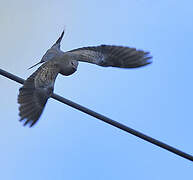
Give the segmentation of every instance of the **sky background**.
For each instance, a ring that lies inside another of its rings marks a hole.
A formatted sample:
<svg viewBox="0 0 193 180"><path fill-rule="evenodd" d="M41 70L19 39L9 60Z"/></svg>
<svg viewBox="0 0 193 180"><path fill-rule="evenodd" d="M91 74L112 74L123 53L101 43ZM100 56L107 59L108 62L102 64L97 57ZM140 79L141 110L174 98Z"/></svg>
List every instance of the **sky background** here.
<svg viewBox="0 0 193 180"><path fill-rule="evenodd" d="M174 0L121 0L117 1L107 0L46 0L35 0L31 1L19 0L1 1L0 12L0 46L1 52L0 67L25 79L37 69L27 70L30 66L39 61L43 54L55 41L66 26L66 32L61 47L64 51L84 46L105 44L116 45L124 45L150 51L153 56L153 64L142 68L128 70L122 69L98 67L92 64L80 63L77 72L70 77L58 76L54 92L62 96L94 110L126 125L193 155L193 120L192 107L193 97L192 72L193 62L193 13L192 8L193 4L191 0L178 1ZM0 119L1 123L0 132L0 179L9 180L43 180L61 180L65 179L74 180L80 179L89 180L102 180L133 179L154 180L173 179L177 180L193 178L193 167L191 162L122 131L52 99L49 100L41 118L34 128L23 127L19 121L17 99L18 91L21 85L0 75L0 104L1 114Z"/></svg>

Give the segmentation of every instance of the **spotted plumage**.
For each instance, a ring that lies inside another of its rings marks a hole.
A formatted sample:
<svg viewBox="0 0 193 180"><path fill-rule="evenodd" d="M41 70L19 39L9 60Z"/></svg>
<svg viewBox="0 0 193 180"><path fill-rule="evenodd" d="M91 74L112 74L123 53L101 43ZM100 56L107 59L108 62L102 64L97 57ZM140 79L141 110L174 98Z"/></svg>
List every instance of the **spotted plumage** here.
<svg viewBox="0 0 193 180"><path fill-rule="evenodd" d="M24 121L24 125L29 124L30 127L34 125L37 122L41 115L48 99L51 95L53 93L55 80L59 73L65 76L73 74L77 69L78 65L78 61L86 62L94 64L105 67L112 66L110 67L129 68L135 68L139 67L144 66L151 63L150 59L152 58L149 53L142 50L138 50L135 48L120 46L104 45L80 48L65 52L60 50L60 44L64 34L64 30L59 38L54 44L45 54L42 58L40 62L33 66L31 68L39 64L44 63L26 80L21 88L20 87L18 98L18 102L20 105L19 109L20 121Z"/></svg>

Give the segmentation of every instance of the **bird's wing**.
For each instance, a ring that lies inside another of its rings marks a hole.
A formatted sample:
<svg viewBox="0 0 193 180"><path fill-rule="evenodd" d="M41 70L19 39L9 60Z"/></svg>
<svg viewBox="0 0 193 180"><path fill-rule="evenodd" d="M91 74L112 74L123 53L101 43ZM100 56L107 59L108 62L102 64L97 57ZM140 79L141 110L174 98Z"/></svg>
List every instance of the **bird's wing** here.
<svg viewBox="0 0 193 180"><path fill-rule="evenodd" d="M119 46L99 45L101 46L85 47L76 49L66 52L72 55L75 59L79 61L87 62L95 64L106 67L108 66L126 68L134 68L146 65L151 63L150 59L152 58L149 54L149 52L147 52L140 50L136 50L136 48L132 48L120 46Z"/></svg>
<svg viewBox="0 0 193 180"><path fill-rule="evenodd" d="M54 63L50 61L45 63L36 70L24 83L22 87L20 88L18 98L18 102L20 105L19 110L19 114L21 118L20 121L25 120L26 120L24 124L25 125L30 123L30 127L34 125L37 121L42 113L43 110L48 99L53 92L54 84L56 78L59 72L59 68L56 64L52 64Z"/></svg>

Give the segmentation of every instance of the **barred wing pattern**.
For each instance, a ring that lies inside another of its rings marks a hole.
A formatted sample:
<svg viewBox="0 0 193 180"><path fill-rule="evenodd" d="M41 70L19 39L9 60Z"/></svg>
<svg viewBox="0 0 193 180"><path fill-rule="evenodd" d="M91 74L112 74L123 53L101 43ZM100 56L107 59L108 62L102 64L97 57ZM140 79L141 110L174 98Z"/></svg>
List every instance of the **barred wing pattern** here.
<svg viewBox="0 0 193 180"><path fill-rule="evenodd" d="M20 105L19 109L20 113L19 114L21 118L20 121L25 120L24 125L29 124L31 128L37 121L41 115L47 101L51 94L53 93L54 85L55 80L59 72L59 67L51 62L46 62L41 66L25 81L23 86L20 88L18 98L18 102Z"/></svg>
<svg viewBox="0 0 193 180"><path fill-rule="evenodd" d="M124 68L134 68L143 66L151 63L150 59L152 58L149 54L149 52L145 52L141 50L136 50L136 48L132 48L120 46L119 46L99 45L101 46L86 47L75 49L67 52L67 53L71 53L74 58L79 61L87 62L95 64L106 67L108 66Z"/></svg>

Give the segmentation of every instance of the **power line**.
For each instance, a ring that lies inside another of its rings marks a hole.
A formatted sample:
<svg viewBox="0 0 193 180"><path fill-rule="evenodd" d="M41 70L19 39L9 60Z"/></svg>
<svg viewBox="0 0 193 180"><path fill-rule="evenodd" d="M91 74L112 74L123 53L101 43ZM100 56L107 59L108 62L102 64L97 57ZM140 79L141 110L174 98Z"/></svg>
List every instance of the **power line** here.
<svg viewBox="0 0 193 180"><path fill-rule="evenodd" d="M169 151L182 157L188 159L188 160L193 161L193 156L182 151L171 146L153 138L142 133L124 125L98 113L87 108L83 106L73 102L56 94L53 94L51 97L56 100L63 103L68 105L85 113L103 121L126 132L131 134L151 143ZM0 70L0 75L2 75L8 78L21 84L23 84L25 80L8 72L1 69Z"/></svg>

